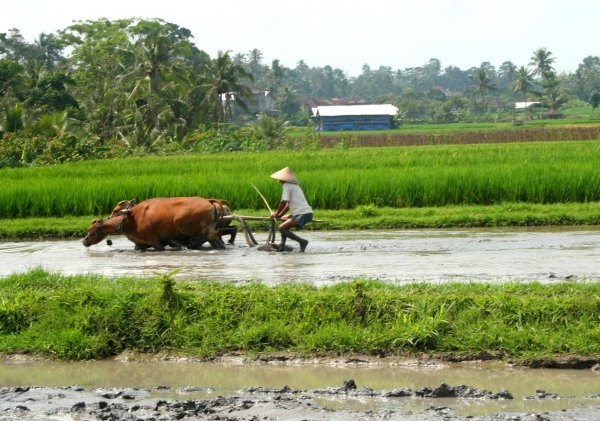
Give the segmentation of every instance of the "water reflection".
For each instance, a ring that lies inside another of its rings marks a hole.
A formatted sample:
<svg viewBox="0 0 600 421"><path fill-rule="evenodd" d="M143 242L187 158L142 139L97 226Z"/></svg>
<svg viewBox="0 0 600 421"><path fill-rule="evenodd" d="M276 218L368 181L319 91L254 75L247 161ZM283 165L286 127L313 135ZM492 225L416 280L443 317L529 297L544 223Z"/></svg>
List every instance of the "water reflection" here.
<svg viewBox="0 0 600 421"><path fill-rule="evenodd" d="M599 403L584 397L600 392L600 375L593 371L526 369L516 369L456 366L440 368L396 367L362 367L243 365L160 362L131 362L97 361L93 362L33 362L17 363L7 362L0 364L0 386L52 386L77 385L88 388L101 387L155 387L159 385L169 385L170 390L152 392L155 397L186 399L204 398L218 395L239 394L242 389L251 386L280 387L287 386L303 390L331 386L339 386L347 379L354 379L358 387L369 387L375 389L409 388L413 390L437 386L443 382L453 386L462 384L495 392L506 389L512 393L515 400L489 401L466 399L437 399L403 398L384 399L315 397L320 404L337 409L424 408L432 405L452 407L459 415L493 413L501 411L515 412L526 411L553 411L572 408L583 403L592 405ZM539 389L560 395L562 399L523 400L524 397L533 395ZM177 389L191 386L210 390L191 393L178 393Z"/></svg>

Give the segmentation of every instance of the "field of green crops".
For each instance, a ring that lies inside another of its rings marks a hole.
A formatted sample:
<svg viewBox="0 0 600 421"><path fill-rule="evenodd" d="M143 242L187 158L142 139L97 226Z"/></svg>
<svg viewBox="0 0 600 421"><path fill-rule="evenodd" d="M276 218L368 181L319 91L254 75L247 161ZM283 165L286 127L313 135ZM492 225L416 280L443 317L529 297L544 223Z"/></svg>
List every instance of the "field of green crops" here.
<svg viewBox="0 0 600 421"><path fill-rule="evenodd" d="M522 125L516 126L509 122L457 123L436 123L404 124L395 129L387 130L362 131L356 132L349 131L344 133L349 137L351 136L376 135L393 135L415 133L437 133L460 132L483 131L506 130L525 130L535 128L547 128L560 130L561 128L594 125L600 124L600 112L597 112L595 116L589 116L592 107L585 107L563 110L564 115L577 115L584 114L589 117L566 118L557 120L533 120L525 121ZM294 127L290 134L293 137L300 137L305 136L306 128L300 127ZM341 132L324 132L319 135L322 137L339 137ZM523 118L519 114L516 118Z"/></svg>
<svg viewBox="0 0 600 421"><path fill-rule="evenodd" d="M141 200L152 197L197 195L209 198L225 198L237 209L265 209L264 204L250 183L256 184L274 207L280 198L281 186L268 175L285 166L290 166L300 179L308 201L317 209L351 209L363 205L410 207L459 205L485 205L520 202L546 204L553 203L584 203L600 201L600 140L585 141L463 145L444 145L413 147L331 149L314 151L245 153L237 152L209 155L137 158L118 160L89 161L50 167L0 169L0 178L3 184L0 190L0 218L94 215L106 215L119 200L134 198Z"/></svg>

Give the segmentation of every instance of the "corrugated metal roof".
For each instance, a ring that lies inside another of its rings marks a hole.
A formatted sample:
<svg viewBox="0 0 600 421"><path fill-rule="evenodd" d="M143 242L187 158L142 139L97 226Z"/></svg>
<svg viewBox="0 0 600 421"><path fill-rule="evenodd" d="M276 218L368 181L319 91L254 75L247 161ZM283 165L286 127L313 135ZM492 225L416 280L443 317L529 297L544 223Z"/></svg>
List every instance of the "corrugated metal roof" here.
<svg viewBox="0 0 600 421"><path fill-rule="evenodd" d="M516 102L515 104L515 108L518 109L522 109L527 108L532 105L535 104L540 104L540 102Z"/></svg>
<svg viewBox="0 0 600 421"><path fill-rule="evenodd" d="M362 105L320 106L316 107L316 111L313 111L315 114L324 117L348 116L371 115L396 115L398 108L390 104L378 104L376 105Z"/></svg>

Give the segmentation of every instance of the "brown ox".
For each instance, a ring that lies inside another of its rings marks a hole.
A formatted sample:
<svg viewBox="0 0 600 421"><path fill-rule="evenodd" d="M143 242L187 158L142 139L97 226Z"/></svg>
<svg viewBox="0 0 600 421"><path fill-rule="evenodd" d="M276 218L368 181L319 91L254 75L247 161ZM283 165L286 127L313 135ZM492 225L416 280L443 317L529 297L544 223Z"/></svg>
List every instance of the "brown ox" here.
<svg viewBox="0 0 600 421"><path fill-rule="evenodd" d="M161 252L168 245L179 247L187 245L191 242L208 241L215 250L224 248L219 227L222 217L226 212L224 207L227 202L223 200L194 197L178 197L176 198L156 198L146 200L131 207L125 204L125 209L120 209L111 217L101 220L94 220L88 228L87 234L83 241L84 246L88 247L98 243L109 235L116 234L123 234L136 245L136 250L151 248Z"/></svg>
<svg viewBox="0 0 600 421"><path fill-rule="evenodd" d="M221 236L225 235L229 235L230 237L228 241L229 244L234 244L237 233L237 226L231 225L231 220L220 221L218 226L220 231ZM110 218L120 215L122 215L127 212L133 207L137 205L137 199L133 199L129 200L123 200L118 203L112 211L109 217ZM190 241L182 241L180 245L193 249L201 247L209 239L205 238L201 238L197 237L189 240ZM227 216L232 214L231 208L228 201L220 199L207 199L213 202L219 201L222 206L224 211L221 216Z"/></svg>

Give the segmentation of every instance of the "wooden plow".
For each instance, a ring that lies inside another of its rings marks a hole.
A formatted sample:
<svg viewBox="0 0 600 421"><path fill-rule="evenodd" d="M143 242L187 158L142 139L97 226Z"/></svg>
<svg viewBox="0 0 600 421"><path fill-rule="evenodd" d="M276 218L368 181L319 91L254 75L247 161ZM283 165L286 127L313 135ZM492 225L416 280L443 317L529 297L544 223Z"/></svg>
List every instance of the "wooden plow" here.
<svg viewBox="0 0 600 421"><path fill-rule="evenodd" d="M276 239L275 226L275 220L268 217L244 216L233 214L221 217L221 222L227 222L236 221L240 223L243 230L246 243L251 247L257 247L259 250L272 252L278 250L278 244L275 243ZM267 238L265 244L259 244L252 233L246 221L269 221L269 226ZM321 220L314 220L311 222L321 222ZM291 250L290 246L289 250Z"/></svg>

